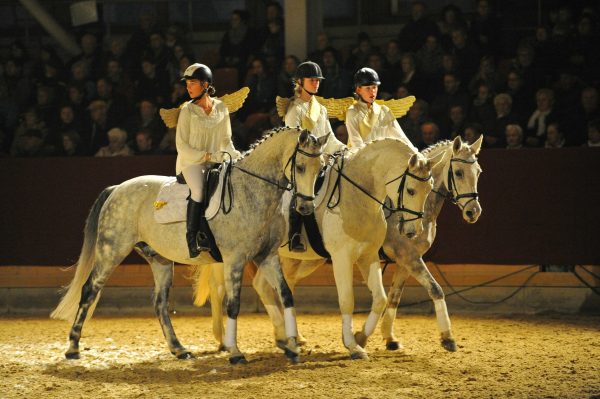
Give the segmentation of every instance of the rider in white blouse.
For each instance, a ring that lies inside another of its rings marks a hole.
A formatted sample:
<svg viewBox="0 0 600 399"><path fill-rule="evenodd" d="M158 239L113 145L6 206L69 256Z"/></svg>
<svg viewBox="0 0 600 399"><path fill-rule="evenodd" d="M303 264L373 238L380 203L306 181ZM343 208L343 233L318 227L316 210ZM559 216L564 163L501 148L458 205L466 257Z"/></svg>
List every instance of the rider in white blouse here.
<svg viewBox="0 0 600 399"><path fill-rule="evenodd" d="M360 148L367 142L375 139L393 137L403 140L409 146L414 148L414 146L406 136L392 113L388 107L375 102L377 95L380 82L378 75L372 68L362 68L357 71L354 76L354 81L355 91L358 101L348 108L346 115L346 125L348 133L348 146L352 148Z"/></svg>
<svg viewBox="0 0 600 399"><path fill-rule="evenodd" d="M177 159L176 164L176 174L182 173L190 189L187 212L187 229L186 238L189 249L190 258L196 257L203 250L209 249L208 238L203 234L199 234L201 224L207 223L204 217L205 204L203 202L205 175L211 164L223 162L224 152L228 152L233 159L238 158L241 154L233 147L229 111L227 107L222 101L211 97L215 93L211 70L203 64L195 63L187 68L182 79L186 82L187 90L192 100L181 107L177 123L176 136Z"/></svg>

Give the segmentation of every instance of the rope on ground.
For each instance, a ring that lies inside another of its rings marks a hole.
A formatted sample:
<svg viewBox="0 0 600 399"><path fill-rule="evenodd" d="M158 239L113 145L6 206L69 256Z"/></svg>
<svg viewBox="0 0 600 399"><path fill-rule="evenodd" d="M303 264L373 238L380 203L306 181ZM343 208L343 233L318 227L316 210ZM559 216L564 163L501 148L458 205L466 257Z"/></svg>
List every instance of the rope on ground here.
<svg viewBox="0 0 600 399"><path fill-rule="evenodd" d="M600 296L600 291L595 287L594 287L591 285L586 281L577 273L575 269L573 269L572 273L575 275L578 280L590 289L596 294ZM587 271L584 267L583 269ZM592 274L594 273L589 272Z"/></svg>

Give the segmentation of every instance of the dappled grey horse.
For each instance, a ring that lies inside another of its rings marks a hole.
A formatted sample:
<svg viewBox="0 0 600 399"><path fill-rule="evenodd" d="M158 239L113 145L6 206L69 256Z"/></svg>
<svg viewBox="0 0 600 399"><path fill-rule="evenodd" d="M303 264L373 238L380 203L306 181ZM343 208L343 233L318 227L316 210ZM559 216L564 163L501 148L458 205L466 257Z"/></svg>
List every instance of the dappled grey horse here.
<svg viewBox="0 0 600 399"><path fill-rule="evenodd" d="M241 285L244 265L252 260L263 271L272 289L276 292L285 312L286 343L283 348L287 357L293 361L298 361L297 334L293 296L283 276L277 251L285 232L285 222L280 208L283 191L292 190L295 194L296 208L302 215L314 212L314 182L324 163L320 153L329 136L316 138L307 131L294 128L281 128L270 132L241 158L233 163L230 177L233 199L230 210L220 212L208 222L222 255L227 299L227 335L224 342L232 363L246 363L245 357L237 347L237 317L239 313ZM161 187L172 178L160 176L141 176L105 189L96 200L87 218L82 249L71 284L51 317L74 321L69 335L70 345L66 353L67 358L79 358L79 342L84 321L92 314L102 289L112 272L134 248L146 259L151 266L155 281L154 298L155 310L171 352L179 358L190 358L192 354L181 345L175 334L168 313L168 298L173 276L173 262L188 264L213 263L214 259L206 252L190 260L185 237L186 227L184 222L160 224L155 221L153 204Z"/></svg>

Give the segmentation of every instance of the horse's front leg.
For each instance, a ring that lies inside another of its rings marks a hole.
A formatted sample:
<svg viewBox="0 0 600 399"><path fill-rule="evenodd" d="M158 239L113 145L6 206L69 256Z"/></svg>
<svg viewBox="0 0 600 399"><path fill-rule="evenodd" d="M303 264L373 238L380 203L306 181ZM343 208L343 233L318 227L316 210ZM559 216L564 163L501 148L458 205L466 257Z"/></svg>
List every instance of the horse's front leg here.
<svg viewBox="0 0 600 399"><path fill-rule="evenodd" d="M171 353L180 359L188 359L193 358L192 353L183 346L179 341L173 328L169 314L169 292L172 285L174 262L156 254L152 256L147 256L138 251L149 263L152 270L155 283L154 294L154 305L155 313L160 323L161 327Z"/></svg>
<svg viewBox="0 0 600 399"><path fill-rule="evenodd" d="M441 343L444 348L451 352L455 352L457 348L451 329L451 325L445 300L445 296L441 287L432 276L422 258L419 258L418 261L410 265L411 274L427 291L434 304L438 327L441 334Z"/></svg>
<svg viewBox="0 0 600 399"><path fill-rule="evenodd" d="M299 362L299 350L297 342L298 331L297 329L296 314L292 292L283 274L277 252L266 257L258 266L257 277L261 276L255 284L259 293L276 329L276 338L278 346L283 349L287 358L293 363ZM271 289L276 291L283 306L283 330L286 336L282 337L281 320L281 314L277 305L271 299L273 298L266 293L269 289L264 283L266 282Z"/></svg>
<svg viewBox="0 0 600 399"><path fill-rule="evenodd" d="M383 312L386 306L387 299L382 280L382 275L378 253L369 253L364 255L357 261L357 265L372 295L372 305L371 310L363 326L362 330L355 334L355 338L358 344L363 348L366 346L368 337L372 335Z"/></svg>
<svg viewBox="0 0 600 399"><path fill-rule="evenodd" d="M350 355L352 359L368 359L368 354L356 341L353 330L354 293L353 292L353 262L347 254L332 254L333 269L338 295L338 300L342 318L342 337L344 346L350 351Z"/></svg>
<svg viewBox="0 0 600 399"><path fill-rule="evenodd" d="M383 315L381 325L381 332L386 344L386 350L396 350L403 349L403 346L395 336L394 331L394 324L397 314L397 309L400 303L406 281L409 275L409 272L405 265L400 264L396 264L396 269L393 276L392 285L389 291L387 308Z"/></svg>
<svg viewBox="0 0 600 399"><path fill-rule="evenodd" d="M237 345L237 319L240 310L241 292L243 273L245 262L240 261L234 262L224 262L224 269L225 287L227 298L227 316L224 344L226 349L229 353L229 360L231 364L246 364L247 361L244 355L239 349Z"/></svg>

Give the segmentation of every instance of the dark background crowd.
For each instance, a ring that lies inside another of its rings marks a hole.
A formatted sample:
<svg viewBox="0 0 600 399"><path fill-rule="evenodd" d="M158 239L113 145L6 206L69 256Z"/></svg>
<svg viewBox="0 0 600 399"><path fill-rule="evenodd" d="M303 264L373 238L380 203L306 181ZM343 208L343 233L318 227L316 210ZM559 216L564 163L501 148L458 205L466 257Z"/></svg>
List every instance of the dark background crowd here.
<svg viewBox="0 0 600 399"><path fill-rule="evenodd" d="M379 98L390 99L415 95L417 100L406 116L398 120L404 132L420 148L460 135L471 143L484 133L484 147L514 149L528 147L600 146L600 113L598 88L600 83L599 6L560 2L543 16L543 23L523 31L507 49L502 37L504 19L498 16L491 0L478 0L469 14L451 3L438 10L429 10L425 2L414 2L396 37L382 44L374 42L366 32L358 33L353 46L336 46L325 31L321 33L307 58L320 64L325 78L318 94L324 97L345 97L353 94L352 77L357 68L370 67L377 71L382 81ZM223 32L219 48L200 56L193 52L189 33L177 24L163 24L155 11L141 14L139 28L121 37L111 38L95 25L75 31L82 53L69 59L59 56L58 48L48 45L29 47L17 39L0 49L0 156L101 156L163 154L175 153L175 130L166 128L159 115L159 109L177 107L189 97L180 79L184 70L194 62L205 63L213 69L218 95L247 85L251 90L243 108L231 117L235 145L243 150L266 129L282 124L275 109L275 96L289 97L293 95L292 76L301 59L285 51L283 10L279 2L267 2L261 25L247 10L235 10L231 15L229 28ZM332 119L332 127L340 140L347 141L345 125Z"/></svg>

